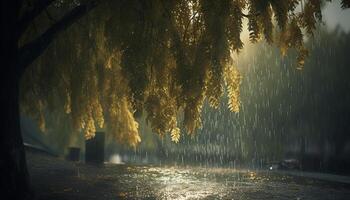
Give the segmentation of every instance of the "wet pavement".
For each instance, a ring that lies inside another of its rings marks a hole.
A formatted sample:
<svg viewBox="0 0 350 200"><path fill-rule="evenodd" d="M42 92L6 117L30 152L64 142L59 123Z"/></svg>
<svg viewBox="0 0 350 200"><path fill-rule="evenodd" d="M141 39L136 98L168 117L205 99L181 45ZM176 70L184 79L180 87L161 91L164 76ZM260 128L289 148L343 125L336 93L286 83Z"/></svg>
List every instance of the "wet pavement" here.
<svg viewBox="0 0 350 200"><path fill-rule="evenodd" d="M247 200L257 199L262 200L266 199L323 200L331 200L333 199L346 200L350 199L350 184L323 181L311 178L301 177L266 171L259 171L239 170L224 168L189 167L179 166L159 166L143 165L145 166L108 164L101 166L88 165L81 163L76 163L65 161L65 160L37 154L27 153L28 163L32 181L33 188L36 192L37 199L224 199Z"/></svg>

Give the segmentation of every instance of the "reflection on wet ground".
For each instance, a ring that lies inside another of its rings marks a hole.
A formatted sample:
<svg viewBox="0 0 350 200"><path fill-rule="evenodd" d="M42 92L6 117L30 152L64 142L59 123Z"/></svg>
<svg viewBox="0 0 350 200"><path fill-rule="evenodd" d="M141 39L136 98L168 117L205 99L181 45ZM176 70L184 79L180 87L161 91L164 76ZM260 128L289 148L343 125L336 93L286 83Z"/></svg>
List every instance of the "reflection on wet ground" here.
<svg viewBox="0 0 350 200"><path fill-rule="evenodd" d="M291 176L285 176L265 171L256 172L252 172L245 170L240 171L232 169L184 167L175 167L129 166L106 166L105 169L113 174L114 168L118 168L125 167L124 173L120 176L118 172L114 175L120 177L116 186L123 186L124 193L125 197L136 198L179 199L276 199L350 199L350 190L340 187L336 187L331 184L309 179L296 178Z"/></svg>
<svg viewBox="0 0 350 200"><path fill-rule="evenodd" d="M28 155L28 162L32 177L33 185L37 192L38 199L234 199L239 200L262 199L296 199L303 200L342 199L346 200L350 199L350 185L320 181L313 179L290 176L267 171L254 171L219 168L188 167L170 166L147 166L125 165L107 164L103 166L97 166L81 164L76 164L62 160L33 155Z"/></svg>

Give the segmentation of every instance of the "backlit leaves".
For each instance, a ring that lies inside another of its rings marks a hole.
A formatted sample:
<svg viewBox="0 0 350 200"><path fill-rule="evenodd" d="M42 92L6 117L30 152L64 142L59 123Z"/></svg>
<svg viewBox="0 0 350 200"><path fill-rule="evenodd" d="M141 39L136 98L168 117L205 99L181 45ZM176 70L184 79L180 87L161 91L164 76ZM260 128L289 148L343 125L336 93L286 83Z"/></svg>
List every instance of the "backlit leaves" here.
<svg viewBox="0 0 350 200"><path fill-rule="evenodd" d="M305 28L308 34L312 35L313 32L316 27L317 20L318 22L322 21L321 6L321 0L308 0L305 5L304 8L304 12L300 14L302 19L301 22L301 23L304 29Z"/></svg>
<svg viewBox="0 0 350 200"><path fill-rule="evenodd" d="M228 106L230 110L230 111L238 113L240 108L239 90L240 92L239 88L241 83L241 76L239 73L237 68L233 66L228 66L226 67L225 68L224 76L225 78L225 83L227 88L228 98Z"/></svg>
<svg viewBox="0 0 350 200"><path fill-rule="evenodd" d="M181 132L179 127L184 127L187 133L192 134L202 125L201 118L203 103L208 102L214 108L218 107L226 86L228 97L228 107L233 112L238 112L240 107L239 89L242 78L236 67L232 66L231 54L240 51L244 45L240 37L242 31L244 18L248 18L248 29L251 42L257 42L263 37L270 44L277 42L283 54L289 49L294 49L298 52L297 63L302 67L307 56L307 50L303 44L303 31L311 35L317 22L321 21L320 0L305 0L301 12L295 10L301 1L295 0L224 0L220 1L202 0L161 1L123 0L119 1L105 0L102 4L61 35L24 75L22 87L22 110L33 115L40 123L44 124L44 112L61 108L71 120L76 130L83 131L87 138L93 137L97 129L102 128L111 134L119 141L135 146L141 141L137 120L141 115L145 116L153 131L161 136L168 134L174 142L179 142ZM348 1L342 0L342 7L349 7ZM281 36L276 41L276 35ZM179 115L183 119L181 124Z"/></svg>

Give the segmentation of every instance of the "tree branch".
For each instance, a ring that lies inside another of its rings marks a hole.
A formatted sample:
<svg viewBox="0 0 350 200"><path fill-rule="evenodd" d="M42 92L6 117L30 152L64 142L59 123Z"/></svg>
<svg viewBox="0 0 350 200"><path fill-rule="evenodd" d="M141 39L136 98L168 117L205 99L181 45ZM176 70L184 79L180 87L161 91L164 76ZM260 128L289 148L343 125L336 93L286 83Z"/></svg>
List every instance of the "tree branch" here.
<svg viewBox="0 0 350 200"><path fill-rule="evenodd" d="M49 45L56 37L59 33L65 30L69 27L75 22L95 7L97 6L96 0L87 4L81 5L74 8L70 11L63 17L49 28L41 35L32 41L25 45L19 49L19 57L18 63L20 71L22 71L34 61L38 57L46 50Z"/></svg>
<svg viewBox="0 0 350 200"><path fill-rule="evenodd" d="M19 20L18 33L17 32L19 38L28 27L35 18L53 2L56 0L38 0L33 7L35 7L29 11L25 12Z"/></svg>
<svg viewBox="0 0 350 200"><path fill-rule="evenodd" d="M243 17L249 18L252 17L256 17L260 15L262 13L258 12L253 14L244 14L242 11L241 14Z"/></svg>

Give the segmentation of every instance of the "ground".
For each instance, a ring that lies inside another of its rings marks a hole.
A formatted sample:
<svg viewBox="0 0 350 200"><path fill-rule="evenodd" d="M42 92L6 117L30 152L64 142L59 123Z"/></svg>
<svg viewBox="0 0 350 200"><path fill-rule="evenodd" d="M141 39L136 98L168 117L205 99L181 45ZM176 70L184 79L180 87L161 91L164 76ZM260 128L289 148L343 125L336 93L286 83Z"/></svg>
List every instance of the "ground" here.
<svg viewBox="0 0 350 200"><path fill-rule="evenodd" d="M41 200L46 199L54 200L55 199L69 200L82 199L86 200L129 199L236 199L240 200L263 199L270 199L319 200L325 199L346 200L350 199L350 184L333 181L324 181L318 180L312 177L303 177L279 172L239 170L223 168L215 168L175 166L126 165L106 164L102 166L91 165L67 161L62 158L54 157L41 152L37 152L27 151L27 159L33 187L37 199Z"/></svg>

